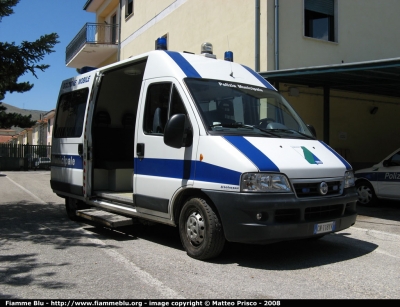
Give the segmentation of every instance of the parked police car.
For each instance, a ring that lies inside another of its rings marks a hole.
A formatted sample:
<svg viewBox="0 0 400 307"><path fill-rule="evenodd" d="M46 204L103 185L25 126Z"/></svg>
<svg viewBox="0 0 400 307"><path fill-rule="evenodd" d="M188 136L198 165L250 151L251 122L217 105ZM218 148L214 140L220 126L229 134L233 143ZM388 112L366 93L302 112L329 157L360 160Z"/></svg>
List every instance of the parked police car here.
<svg viewBox="0 0 400 307"><path fill-rule="evenodd" d="M357 190L359 195L358 204L364 206L373 206L377 199L387 199L400 200L400 147L379 163L369 168L359 170L355 172Z"/></svg>

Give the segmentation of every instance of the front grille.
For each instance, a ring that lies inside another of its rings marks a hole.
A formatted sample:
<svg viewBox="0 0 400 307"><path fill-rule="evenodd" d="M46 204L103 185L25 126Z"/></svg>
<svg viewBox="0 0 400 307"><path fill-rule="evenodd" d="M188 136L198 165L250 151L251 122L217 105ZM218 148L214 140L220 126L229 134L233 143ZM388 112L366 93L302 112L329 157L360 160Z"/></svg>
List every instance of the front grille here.
<svg viewBox="0 0 400 307"><path fill-rule="evenodd" d="M301 182L295 183L293 184L296 194L298 198L303 198L322 197L340 195L342 190L341 185L342 181L324 181L327 183L328 187L328 191L326 195L321 195L319 192L319 187L322 181L318 181L316 182Z"/></svg>
<svg viewBox="0 0 400 307"><path fill-rule="evenodd" d="M296 222L300 220L300 209L277 209L275 213L275 221L280 223L291 222Z"/></svg>
<svg viewBox="0 0 400 307"><path fill-rule="evenodd" d="M325 219L336 218L341 216L343 212L343 205L338 204L340 205L330 205L326 206L310 207L305 209L305 220L308 221L318 220Z"/></svg>

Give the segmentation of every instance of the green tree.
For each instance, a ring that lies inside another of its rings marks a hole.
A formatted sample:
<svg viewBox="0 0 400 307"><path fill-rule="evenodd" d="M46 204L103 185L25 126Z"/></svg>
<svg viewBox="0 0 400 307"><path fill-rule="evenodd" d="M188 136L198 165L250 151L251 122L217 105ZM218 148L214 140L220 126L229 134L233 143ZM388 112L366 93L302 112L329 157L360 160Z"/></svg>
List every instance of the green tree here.
<svg viewBox="0 0 400 307"><path fill-rule="evenodd" d="M16 45L15 42L10 43L6 42L0 42L0 101L3 100L7 92L11 93L15 92L22 93L31 90L34 84L27 82L18 82L19 77L29 72L37 78L36 70L44 71L50 66L45 64L37 64L44 59L45 55L54 52L53 48L58 42L58 35L55 33L51 33L42 36L34 42L23 41L20 45ZM31 116L25 116L15 113L5 113L6 108L0 103L0 128L9 128L12 126L18 126L23 128L32 127L36 121L31 121ZM3 17L7 17L14 13L13 8L21 0L0 0L0 23Z"/></svg>
<svg viewBox="0 0 400 307"><path fill-rule="evenodd" d="M11 128L13 126L17 126L23 128L28 128L33 126L36 122L35 120L31 120L32 115L25 116L18 113L7 113L5 112L6 108L0 103L0 128L7 129Z"/></svg>

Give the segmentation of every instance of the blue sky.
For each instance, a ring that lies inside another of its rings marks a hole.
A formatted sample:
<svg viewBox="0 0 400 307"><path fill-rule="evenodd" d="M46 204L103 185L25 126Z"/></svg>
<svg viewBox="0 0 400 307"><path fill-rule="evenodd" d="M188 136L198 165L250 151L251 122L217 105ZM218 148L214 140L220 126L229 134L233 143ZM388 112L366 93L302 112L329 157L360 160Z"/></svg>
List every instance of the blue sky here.
<svg viewBox="0 0 400 307"><path fill-rule="evenodd" d="M87 0L21 0L14 8L14 14L3 18L0 24L0 41L18 44L23 41L33 41L37 39L42 35L49 34L54 32L59 35L59 43L55 45L54 52L49 55L46 55L41 64L50 64L49 68L43 72L37 71L38 80L29 73L19 78L19 81L28 81L35 85L30 91L23 93L6 93L3 102L23 109L49 111L55 108L60 87L61 81L77 75L76 69L65 67L65 53L66 47L85 24L87 22L95 22L95 14L84 11L83 7Z"/></svg>

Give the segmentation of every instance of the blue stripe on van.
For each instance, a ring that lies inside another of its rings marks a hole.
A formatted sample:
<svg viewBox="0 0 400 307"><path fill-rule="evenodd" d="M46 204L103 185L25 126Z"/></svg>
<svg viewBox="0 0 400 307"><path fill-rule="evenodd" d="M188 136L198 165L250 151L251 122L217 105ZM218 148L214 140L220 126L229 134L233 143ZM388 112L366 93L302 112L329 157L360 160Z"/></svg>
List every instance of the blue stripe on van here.
<svg viewBox="0 0 400 307"><path fill-rule="evenodd" d="M352 170L352 168L350 164L341 156L336 152L329 146L325 143L321 141L318 141L323 145L335 155L345 166L347 170Z"/></svg>
<svg viewBox="0 0 400 307"><path fill-rule="evenodd" d="M169 51L165 51L176 63L182 70L185 73L187 77L197 78L201 78L200 74L196 71L194 67L180 54L181 53Z"/></svg>
<svg viewBox="0 0 400 307"><path fill-rule="evenodd" d="M180 179L193 179L194 167L191 160L160 159L162 158L142 158L144 159L134 158L134 170L135 174L163 177L173 178Z"/></svg>
<svg viewBox="0 0 400 307"><path fill-rule="evenodd" d="M247 70L263 84L263 85L269 89L275 90L275 88L260 75L250 68L244 65L241 66L243 67Z"/></svg>
<svg viewBox="0 0 400 307"><path fill-rule="evenodd" d="M259 171L267 171L280 172L279 168L262 152L242 136L225 136L223 137L241 152L254 164L255 164Z"/></svg>
<svg viewBox="0 0 400 307"><path fill-rule="evenodd" d="M83 160L81 156L77 155L57 154L53 154L51 157L51 166L61 167L73 169L83 169Z"/></svg>
<svg viewBox="0 0 400 307"><path fill-rule="evenodd" d="M234 185L239 185L241 173L228 169L203 162L186 160L164 159L145 158L143 159L135 158L134 164L135 174L140 175L154 176L179 179L194 180Z"/></svg>
<svg viewBox="0 0 400 307"><path fill-rule="evenodd" d="M195 179L201 181L208 182L212 182L233 185L239 185L240 181L241 173L239 172L228 169L214 165L210 164L204 162L196 161L196 166Z"/></svg>

